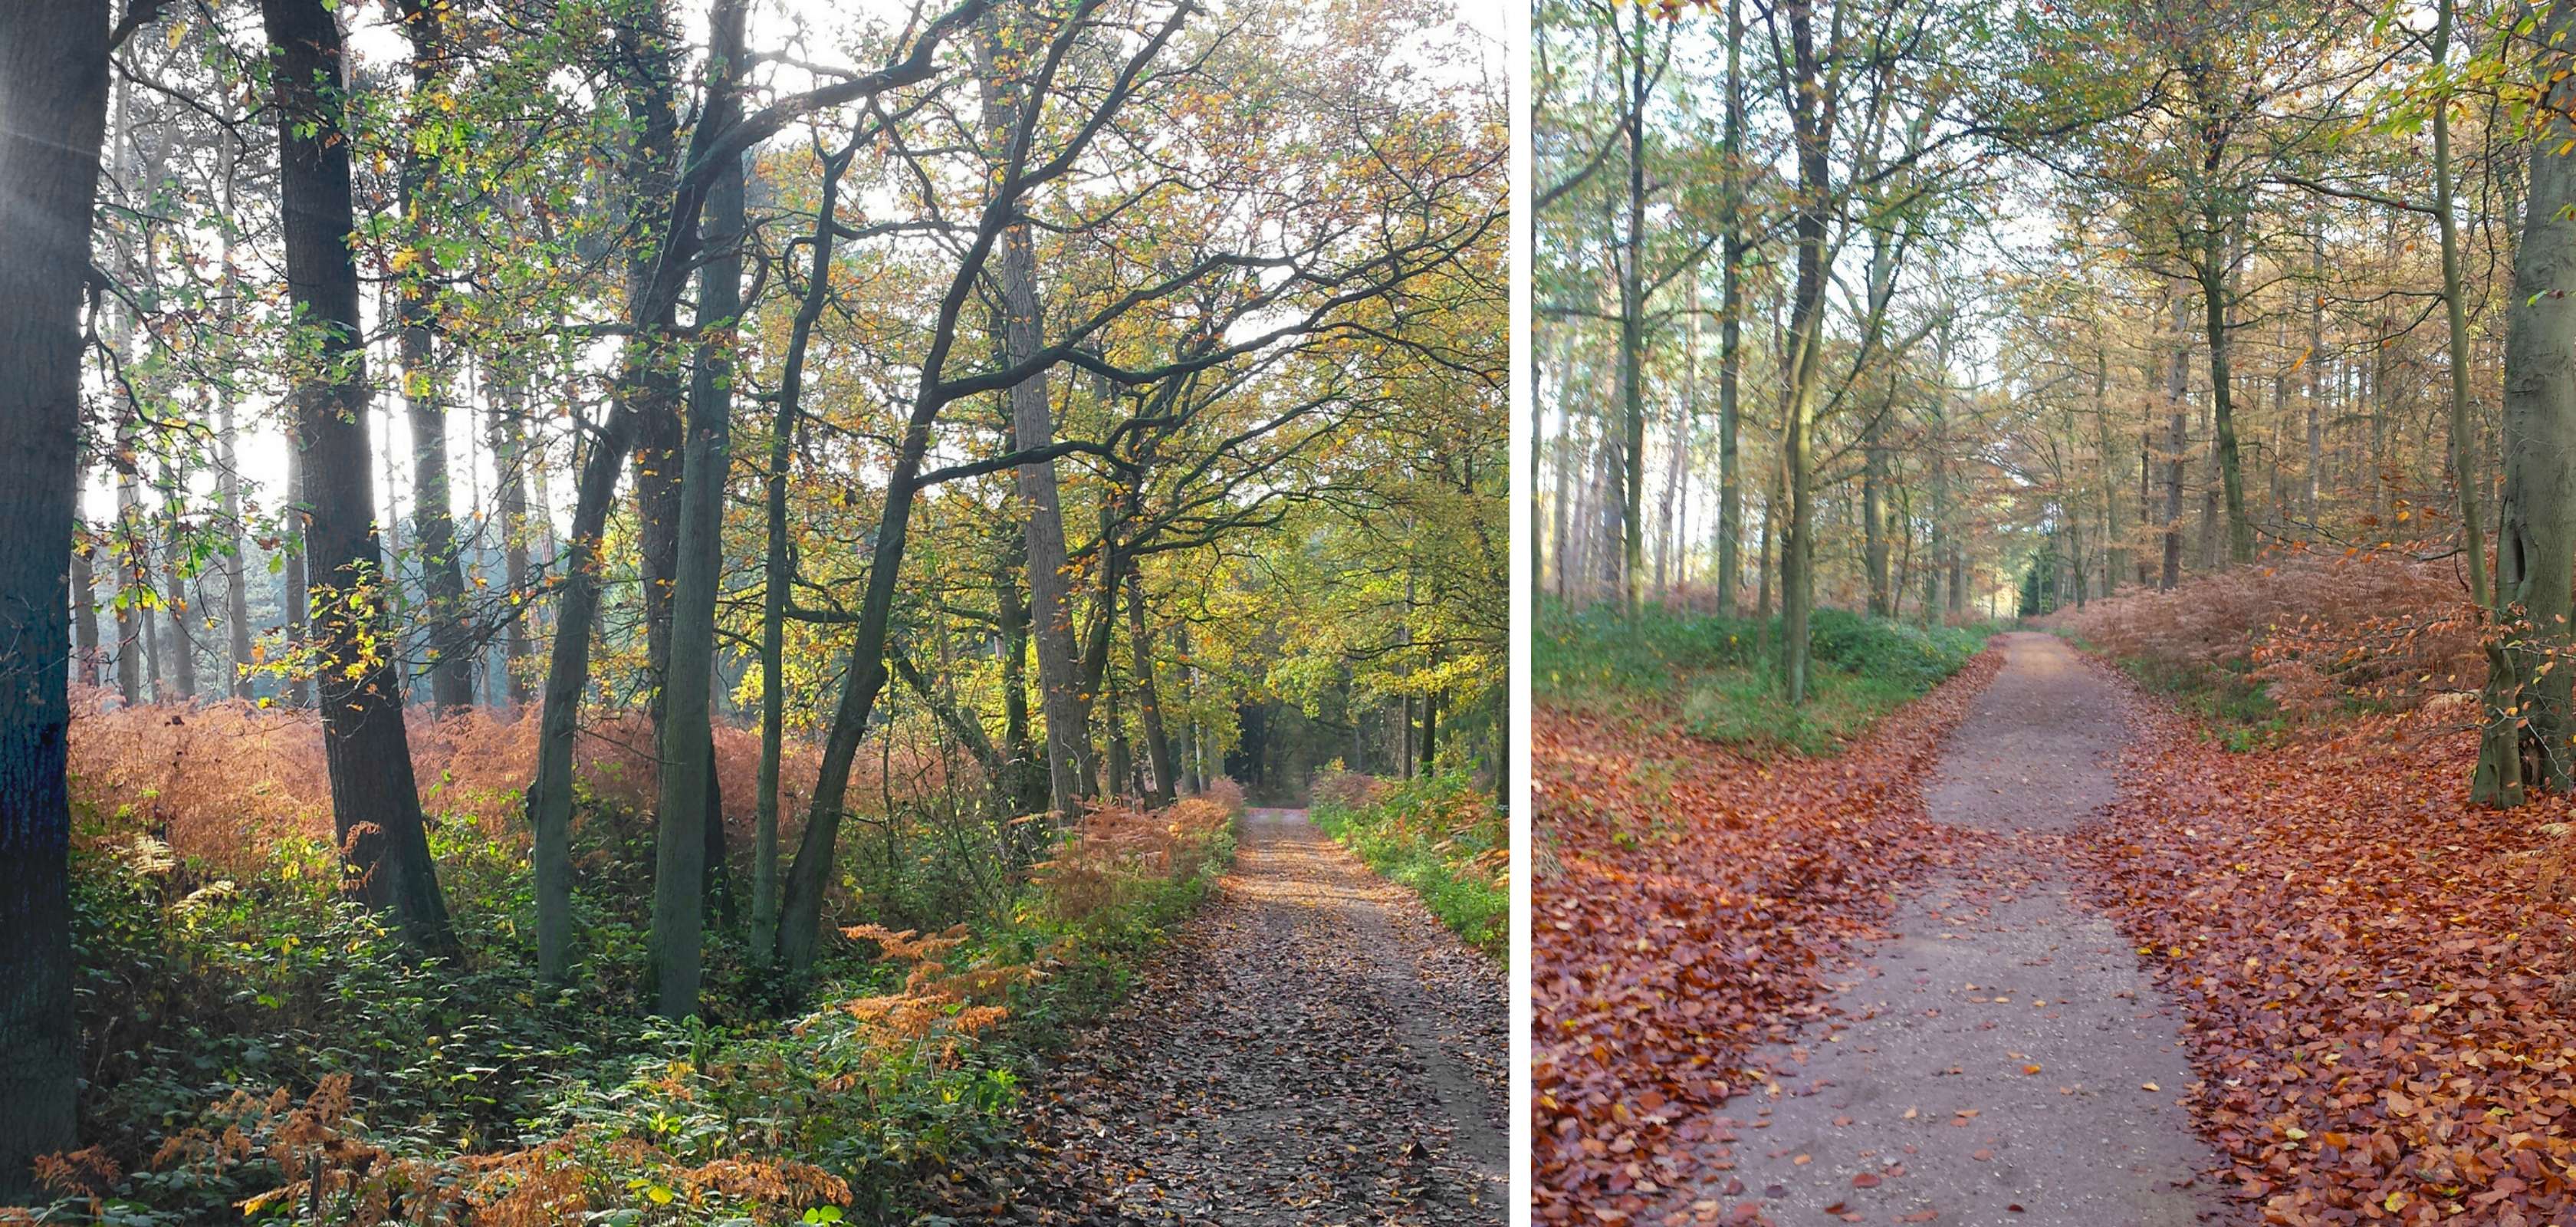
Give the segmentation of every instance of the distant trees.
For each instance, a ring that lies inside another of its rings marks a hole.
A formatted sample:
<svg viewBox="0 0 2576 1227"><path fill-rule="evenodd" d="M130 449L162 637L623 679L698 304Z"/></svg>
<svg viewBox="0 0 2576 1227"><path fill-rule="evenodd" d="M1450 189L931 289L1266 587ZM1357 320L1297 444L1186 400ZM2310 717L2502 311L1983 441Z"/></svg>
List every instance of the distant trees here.
<svg viewBox="0 0 2576 1227"><path fill-rule="evenodd" d="M581 816L604 803L582 764L600 718L630 704L653 717L648 998L663 1016L696 1012L707 944L742 939L791 1001L847 902L847 821L986 823L1015 885L1089 803L1160 804L1222 771L1245 710L1335 692L1351 768L1501 762L1500 389L1503 381L1501 115L1494 98L1391 71L1417 18L1256 5L1217 25L1165 0L963 0L851 36L846 70L752 46L753 5L720 0L685 29L661 0L567 9L265 0L253 10L194 12L120 54L137 89L85 121L9 101L12 130L137 163L46 203L105 196L113 259L89 260L86 214L48 267L24 251L6 265L44 350L0 358L63 373L16 461L68 459L32 532L30 661L26 766L58 786L70 682L119 684L96 702L310 704L325 752L344 887L428 958L509 959L487 930L451 919L433 845L448 780L415 777L411 747L534 700L524 829L479 834L528 840L537 979L564 987L585 973L583 867L634 854ZM756 710L763 730L758 782L733 799L717 785L720 722ZM28 899L60 912L65 819L35 812ZM57 1077L68 1040L7 1013L0 1041ZM0 26L65 88L65 26ZM907 795L858 767L899 742L932 760ZM84 470L117 500L113 520L76 524ZM727 888L738 855L751 870L748 930ZM744 849L727 841L728 799L753 811ZM401 50L388 65L350 59L377 34ZM821 754L811 788L786 778L803 749ZM30 178L60 161L10 144ZM45 1124L13 1162L68 1138Z"/></svg>

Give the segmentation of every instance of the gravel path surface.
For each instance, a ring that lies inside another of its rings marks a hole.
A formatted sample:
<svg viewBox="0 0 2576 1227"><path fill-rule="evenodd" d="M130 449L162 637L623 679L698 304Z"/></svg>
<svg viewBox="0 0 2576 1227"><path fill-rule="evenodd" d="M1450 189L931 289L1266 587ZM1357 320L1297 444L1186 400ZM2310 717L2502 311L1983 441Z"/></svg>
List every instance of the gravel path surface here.
<svg viewBox="0 0 2576 1227"><path fill-rule="evenodd" d="M1849 1222L2048 1227L2180 1227L2227 1213L2201 1172L2217 1163L2178 1101L2192 1078L2173 1007L2157 992L2113 924L2080 901L2056 851L2062 834L2117 797L2116 757L2127 736L2124 698L2113 682L2051 635L2004 636L2005 666L1953 735L1925 801L1930 818L2007 837L2004 852L1923 884L1888 923L1898 936L1863 952L1797 1042L1756 1051L1748 1065L1770 1071L1770 1080L1729 1102L1713 1153L1721 1171L1699 1191L1701 1211L1753 1197L1775 1223Z"/></svg>
<svg viewBox="0 0 2576 1227"><path fill-rule="evenodd" d="M1497 962L1464 947L1406 890L1377 877L1293 810L1253 810L1244 821L1236 866L1116 1016L1077 1046L1046 1080L1059 1144L1052 1166L1080 1183L1061 1189L1079 1208L1042 1221L1296 1227L1348 1224L1504 1224L1507 1199L1507 979Z"/></svg>

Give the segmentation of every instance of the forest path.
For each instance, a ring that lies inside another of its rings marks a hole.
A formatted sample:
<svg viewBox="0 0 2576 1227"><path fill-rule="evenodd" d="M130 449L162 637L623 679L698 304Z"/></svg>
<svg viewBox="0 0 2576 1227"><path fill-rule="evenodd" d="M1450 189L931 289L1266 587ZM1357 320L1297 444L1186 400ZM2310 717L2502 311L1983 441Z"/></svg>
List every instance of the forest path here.
<svg viewBox="0 0 2576 1227"><path fill-rule="evenodd" d="M1053 1099L1057 1170L1088 1176L1073 1198L1075 1222L1209 1224L1272 1227L1363 1223L1504 1224L1507 1204L1507 981L1501 965L1459 943L1408 890L1378 877L1294 810L1254 809L1243 820L1236 864L1119 1011L1053 1069L1039 1093Z"/></svg>
<svg viewBox="0 0 2576 1227"><path fill-rule="evenodd" d="M1773 1222L1937 1222L1946 1227L2181 1227L2228 1211L2197 1173L2217 1163L2177 1101L2192 1078L2173 1005L2154 987L2118 928L2082 901L2061 857L2066 833L2119 796L2114 769L2128 735L2125 693L2055 636L2019 632L2001 639L2007 662L1952 735L1925 798L1929 818L2005 837L1997 852L1923 883L1887 923L1897 934L1830 973L1837 987L1797 1041L1756 1051L1746 1062L1771 1078L1728 1104L1712 1157L1723 1169L1695 1197L1757 1203Z"/></svg>

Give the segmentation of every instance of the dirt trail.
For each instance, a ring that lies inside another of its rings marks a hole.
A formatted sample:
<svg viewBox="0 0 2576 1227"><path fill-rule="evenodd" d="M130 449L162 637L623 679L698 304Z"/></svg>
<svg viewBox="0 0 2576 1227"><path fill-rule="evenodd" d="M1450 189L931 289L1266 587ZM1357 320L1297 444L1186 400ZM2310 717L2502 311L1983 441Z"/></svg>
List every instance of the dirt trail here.
<svg viewBox="0 0 2576 1227"><path fill-rule="evenodd" d="M1375 1223L1504 1224L1507 1196L1506 979L1499 965L1461 945L1407 890L1377 877L1293 810L1253 810L1245 818L1236 866L1117 1015L1084 1042L1047 1079L1060 1147L1054 1168L1074 1174L1068 1222L1212 1224L1247 1227Z"/></svg>
<svg viewBox="0 0 2576 1227"><path fill-rule="evenodd" d="M1833 1222L1827 1211L1868 1223L1937 1222L1946 1227L2178 1227L2225 1214L2223 1203L2196 1173L2217 1163L2177 1101L2192 1078L2174 1013L2113 924L2079 900L2056 852L2061 834L2116 798L2116 756L2127 738L2124 694L2110 680L2053 636L2006 635L2006 664L1953 735L1925 801L1931 819L2006 836L2002 851L1918 887L1889 921L1898 936L1861 952L1798 1041L1755 1052L1748 1064L1770 1070L1772 1081L1729 1102L1716 1160L1734 1165L1698 1191L1701 1198L1756 1199L1777 1223Z"/></svg>

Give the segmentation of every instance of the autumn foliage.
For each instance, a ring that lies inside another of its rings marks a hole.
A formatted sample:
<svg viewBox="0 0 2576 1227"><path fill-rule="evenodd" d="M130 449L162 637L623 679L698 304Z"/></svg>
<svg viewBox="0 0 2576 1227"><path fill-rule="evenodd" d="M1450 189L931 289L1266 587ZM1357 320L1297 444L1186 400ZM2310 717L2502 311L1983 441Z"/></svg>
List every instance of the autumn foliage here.
<svg viewBox="0 0 2576 1227"><path fill-rule="evenodd" d="M331 838L331 804L319 724L313 712L230 701L213 704L114 706L105 691L76 695L70 737L70 775L75 801L124 829L140 827L184 857L226 872L247 873L284 837ZM414 711L408 722L413 760L428 812L444 819L475 821L494 837L525 831L521 796L534 772L538 730L535 715L478 708L438 718ZM605 810L626 815L650 814L658 796L657 762L649 715L637 710L591 713L577 744L576 771L580 787ZM718 723L713 734L725 818L737 847L748 844L755 809L758 731ZM819 769L819 748L790 741L782 753L781 809L792 825ZM907 792L937 784L938 763L905 756L895 761L896 787ZM850 791L859 798L877 795L879 757L868 753L858 759Z"/></svg>
<svg viewBox="0 0 2576 1227"><path fill-rule="evenodd" d="M2311 726L2350 703L2385 710L2411 710L2443 695L2475 690L2485 677L2479 615L2451 562L2421 562L2398 552L2319 553L2281 550L2253 565L2193 578L2166 592L2143 589L2058 612L2041 621L2116 659L2202 676L2227 668L2242 669L2283 713Z"/></svg>
<svg viewBox="0 0 2576 1227"><path fill-rule="evenodd" d="M1744 1084L1734 1063L1758 1042L1786 1035L1820 994L1819 969L1848 944L1874 935L1897 883L1956 856L1966 837L1928 822L1918 789L1946 734L2001 663L1990 651L1832 757L1750 758L1657 726L1538 713L1532 747L1540 868L1533 882L1533 1061L1536 1210L1542 1221L1619 1221L1656 1191L1687 1179L1711 1112Z"/></svg>
<svg viewBox="0 0 2576 1227"><path fill-rule="evenodd" d="M2505 812L2469 805L2464 796L2476 735L2423 713L2352 719L2287 763L2274 755L2225 753L2173 716L2150 717L2124 764L2125 798L2074 852L2186 1018L2199 1074L2195 1111L2229 1162L2233 1188L2273 1223L2452 1222L2524 1227L2576 1217L2576 1140L2566 1123L2576 1099L2576 887L2566 800Z"/></svg>

